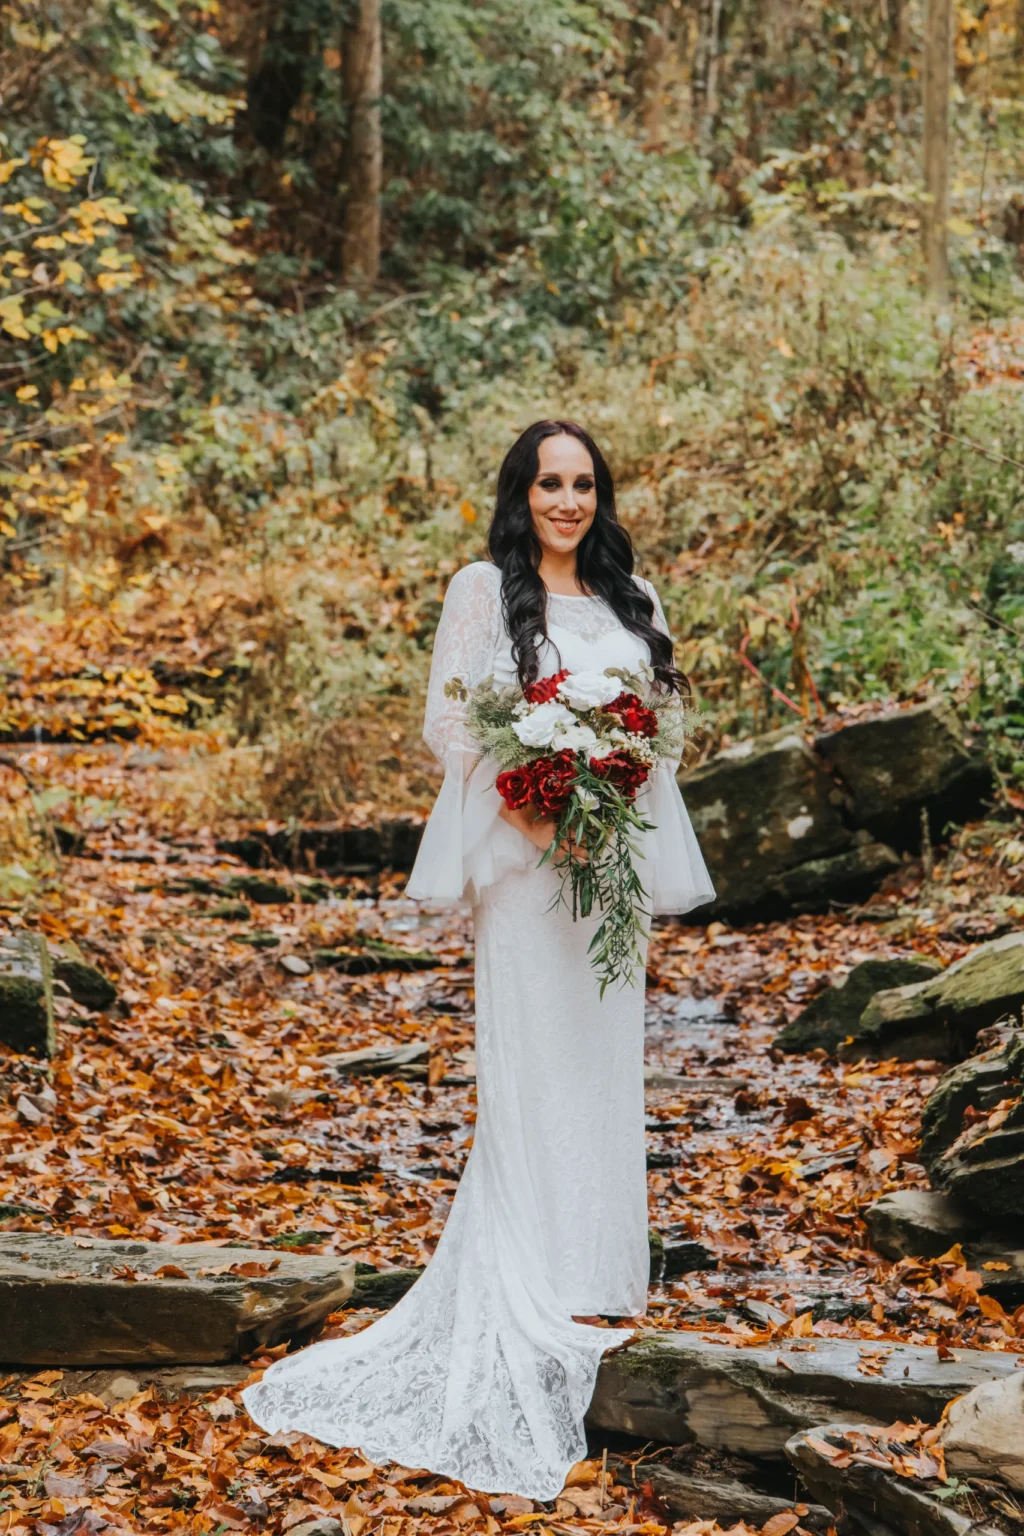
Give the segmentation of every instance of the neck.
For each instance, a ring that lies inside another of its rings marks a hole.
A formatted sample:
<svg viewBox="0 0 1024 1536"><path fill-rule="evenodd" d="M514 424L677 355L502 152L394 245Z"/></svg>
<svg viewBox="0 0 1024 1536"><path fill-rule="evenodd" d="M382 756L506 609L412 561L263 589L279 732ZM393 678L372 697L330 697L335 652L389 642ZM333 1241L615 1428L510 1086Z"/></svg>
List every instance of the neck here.
<svg viewBox="0 0 1024 1536"><path fill-rule="evenodd" d="M547 590L558 595L578 595L581 590L577 575L575 550L564 554L544 549L538 569L538 573Z"/></svg>

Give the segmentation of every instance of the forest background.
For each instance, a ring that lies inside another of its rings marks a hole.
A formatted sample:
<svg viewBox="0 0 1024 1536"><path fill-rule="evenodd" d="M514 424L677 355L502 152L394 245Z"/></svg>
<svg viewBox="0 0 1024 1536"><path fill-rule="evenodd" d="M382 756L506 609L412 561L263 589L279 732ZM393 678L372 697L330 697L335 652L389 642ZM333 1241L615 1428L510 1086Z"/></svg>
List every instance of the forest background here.
<svg viewBox="0 0 1024 1536"><path fill-rule="evenodd" d="M1005 796L1024 792L1024 553L1023 8L1004 0L923 9L912 0L590 0L93 0L3 4L0 263L0 373L4 434L0 531L0 737L72 742L123 736L198 747L161 786L159 814L218 824L234 818L360 817L429 805L432 769L418 736L431 640L450 573L481 554L497 465L517 430L540 414L578 417L607 448L621 487L621 512L660 591L709 728L707 745L872 699L947 689L987 739ZM922 99L929 34L951 24L949 164ZM950 206L928 200L921 168L937 153ZM921 239L928 222L941 250L928 271ZM6 884L29 878L22 846Z"/></svg>

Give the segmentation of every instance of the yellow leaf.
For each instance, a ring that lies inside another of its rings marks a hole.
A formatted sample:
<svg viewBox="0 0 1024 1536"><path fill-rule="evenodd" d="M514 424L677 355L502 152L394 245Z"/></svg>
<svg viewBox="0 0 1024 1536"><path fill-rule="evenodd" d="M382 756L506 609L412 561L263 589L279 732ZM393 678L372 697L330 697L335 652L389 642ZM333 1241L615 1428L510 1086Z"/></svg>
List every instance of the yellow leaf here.
<svg viewBox="0 0 1024 1536"><path fill-rule="evenodd" d="M78 497L66 508L62 510L63 521L71 525L75 525L84 519L88 514L88 501L83 497Z"/></svg>
<svg viewBox="0 0 1024 1536"><path fill-rule="evenodd" d="M28 384L19 388L16 392L16 398L20 401L26 402L37 397L39 393L38 388L34 385Z"/></svg>
<svg viewBox="0 0 1024 1536"><path fill-rule="evenodd" d="M43 330L41 334L41 339L46 350L52 354L56 354L59 348L59 344L57 336L55 332L50 330Z"/></svg>
<svg viewBox="0 0 1024 1536"><path fill-rule="evenodd" d="M459 510L462 517L467 523L472 524L476 522L477 518L477 514L472 504L469 500L462 500Z"/></svg>
<svg viewBox="0 0 1024 1536"><path fill-rule="evenodd" d="M74 283L81 283L85 275L84 269L78 261L72 258L66 258L59 263L59 271L64 278Z"/></svg>
<svg viewBox="0 0 1024 1536"><path fill-rule="evenodd" d="M42 250L60 250L65 248L65 242L63 237L59 235L38 236L33 243L34 248Z"/></svg>
<svg viewBox="0 0 1024 1536"><path fill-rule="evenodd" d="M41 219L25 201L3 205L3 212L13 215L19 215L27 224L41 224Z"/></svg>
<svg viewBox="0 0 1024 1536"><path fill-rule="evenodd" d="M951 233L955 235L966 237L974 235L975 229L973 225L968 221L962 218L956 217L947 220L947 230Z"/></svg>
<svg viewBox="0 0 1024 1536"><path fill-rule="evenodd" d="M10 524L4 520L0 520L0 533L2 533L8 537L16 537L16 529Z"/></svg>
<svg viewBox="0 0 1024 1536"><path fill-rule="evenodd" d="M20 166L27 164L27 160L23 158L0 162L0 185L5 184Z"/></svg>

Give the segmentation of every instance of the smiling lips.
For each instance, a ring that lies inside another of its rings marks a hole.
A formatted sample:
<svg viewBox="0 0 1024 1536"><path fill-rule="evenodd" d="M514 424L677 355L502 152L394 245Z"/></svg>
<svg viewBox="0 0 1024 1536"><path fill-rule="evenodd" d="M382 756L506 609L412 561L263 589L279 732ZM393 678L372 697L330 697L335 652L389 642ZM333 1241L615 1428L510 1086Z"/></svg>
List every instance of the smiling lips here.
<svg viewBox="0 0 1024 1536"><path fill-rule="evenodd" d="M550 517L549 520L557 531L565 535L570 535L579 525L582 519L574 518L566 518Z"/></svg>

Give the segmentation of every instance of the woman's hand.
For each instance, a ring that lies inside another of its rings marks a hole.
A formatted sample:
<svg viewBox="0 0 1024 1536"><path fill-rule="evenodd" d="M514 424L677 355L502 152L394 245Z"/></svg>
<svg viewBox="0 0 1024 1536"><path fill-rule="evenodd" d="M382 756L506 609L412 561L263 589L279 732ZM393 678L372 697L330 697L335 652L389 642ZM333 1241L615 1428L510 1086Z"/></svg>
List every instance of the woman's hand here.
<svg viewBox="0 0 1024 1536"><path fill-rule="evenodd" d="M499 811L500 817L521 832L542 852L548 849L555 835L557 824L554 818L532 814L525 808L513 810L503 803Z"/></svg>

